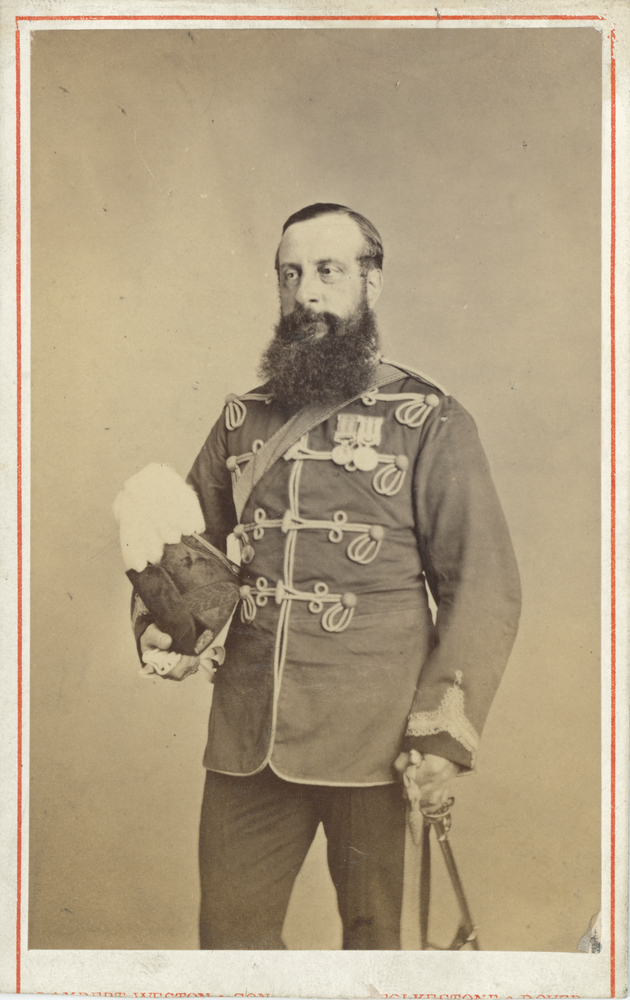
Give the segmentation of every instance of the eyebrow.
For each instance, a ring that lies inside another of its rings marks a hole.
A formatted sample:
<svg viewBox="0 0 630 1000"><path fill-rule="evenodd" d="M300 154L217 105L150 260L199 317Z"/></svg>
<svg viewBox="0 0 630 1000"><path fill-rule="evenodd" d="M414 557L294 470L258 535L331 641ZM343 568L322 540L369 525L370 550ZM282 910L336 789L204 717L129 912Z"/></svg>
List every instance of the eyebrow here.
<svg viewBox="0 0 630 1000"><path fill-rule="evenodd" d="M317 267L328 264L333 264L338 267L345 270L347 265L335 258L324 258L314 262ZM290 262L284 262L279 265L280 269L293 268L297 270L301 270L301 266L299 264Z"/></svg>
<svg viewBox="0 0 630 1000"><path fill-rule="evenodd" d="M342 262L337 259L333 258L326 258L316 262L317 266L321 266L325 264L334 264L342 269L346 269L346 265Z"/></svg>

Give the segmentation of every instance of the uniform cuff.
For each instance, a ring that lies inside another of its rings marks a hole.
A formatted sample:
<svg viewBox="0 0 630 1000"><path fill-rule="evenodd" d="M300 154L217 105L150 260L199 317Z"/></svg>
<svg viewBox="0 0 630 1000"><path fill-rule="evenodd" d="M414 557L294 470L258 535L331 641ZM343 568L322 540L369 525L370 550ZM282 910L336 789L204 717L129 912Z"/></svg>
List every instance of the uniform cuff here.
<svg viewBox="0 0 630 1000"><path fill-rule="evenodd" d="M459 765L469 771L473 765L473 757L471 752L467 750L447 732L438 733L424 736L404 736L404 750L408 752L413 749L423 754L431 754L442 757Z"/></svg>

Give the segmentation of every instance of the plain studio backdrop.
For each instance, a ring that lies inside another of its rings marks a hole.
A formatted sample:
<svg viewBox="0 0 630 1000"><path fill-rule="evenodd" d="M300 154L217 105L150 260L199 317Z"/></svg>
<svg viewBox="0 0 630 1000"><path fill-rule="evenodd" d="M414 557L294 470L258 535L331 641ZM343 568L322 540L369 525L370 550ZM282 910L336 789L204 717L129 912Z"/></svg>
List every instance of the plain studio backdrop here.
<svg viewBox="0 0 630 1000"><path fill-rule="evenodd" d="M279 311L273 262L282 223L290 213L314 201L344 202L374 220L385 242L385 288L377 310L387 355L422 369L447 387L476 418L511 529L523 579L524 610L519 637L484 733L477 775L457 781L452 842L484 950L574 951L600 901L599 597L600 173L601 35L594 29L452 29L443 25L429 29L67 30L36 32L32 47L32 588L30 812L30 948L184 949L197 948L197 825L204 775L201 763L212 689L198 674L181 684L141 678L128 620L130 586L124 574L110 505L125 479L149 462L166 462L185 475L230 392L245 392L257 384L256 365ZM320 836L296 885L285 929L290 948L338 948L339 926ZM439 869L433 935L446 944L457 923L455 903Z"/></svg>

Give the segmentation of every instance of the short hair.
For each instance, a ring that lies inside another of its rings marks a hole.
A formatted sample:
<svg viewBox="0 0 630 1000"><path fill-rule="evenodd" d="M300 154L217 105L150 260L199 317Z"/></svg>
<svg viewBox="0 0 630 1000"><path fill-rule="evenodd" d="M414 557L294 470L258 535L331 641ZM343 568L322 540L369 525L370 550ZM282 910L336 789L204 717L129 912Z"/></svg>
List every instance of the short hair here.
<svg viewBox="0 0 630 1000"><path fill-rule="evenodd" d="M331 214L340 214L348 216L357 224L365 239L364 251L358 259L363 271L374 269L382 269L384 254L381 237L377 229L367 218L345 206L333 203L314 203L292 214L283 225L282 234L292 225L324 215ZM276 271L279 271L279 259L277 250L275 262Z"/></svg>

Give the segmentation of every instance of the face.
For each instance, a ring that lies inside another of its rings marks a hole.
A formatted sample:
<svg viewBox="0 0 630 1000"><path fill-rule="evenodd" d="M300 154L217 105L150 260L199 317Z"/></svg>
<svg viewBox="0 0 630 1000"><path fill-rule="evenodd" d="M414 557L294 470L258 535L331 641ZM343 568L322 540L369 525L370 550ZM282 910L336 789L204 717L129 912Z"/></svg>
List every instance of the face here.
<svg viewBox="0 0 630 1000"><path fill-rule="evenodd" d="M380 293L382 279L380 270L371 269L364 278L358 259L365 247L364 236L354 220L343 214L328 214L292 225L283 233L278 252L280 301L282 315L287 316L299 305L316 313L328 312L342 319L348 318L356 313L362 303L364 287L368 308L373 307ZM322 323L321 335L325 335L326 329Z"/></svg>

